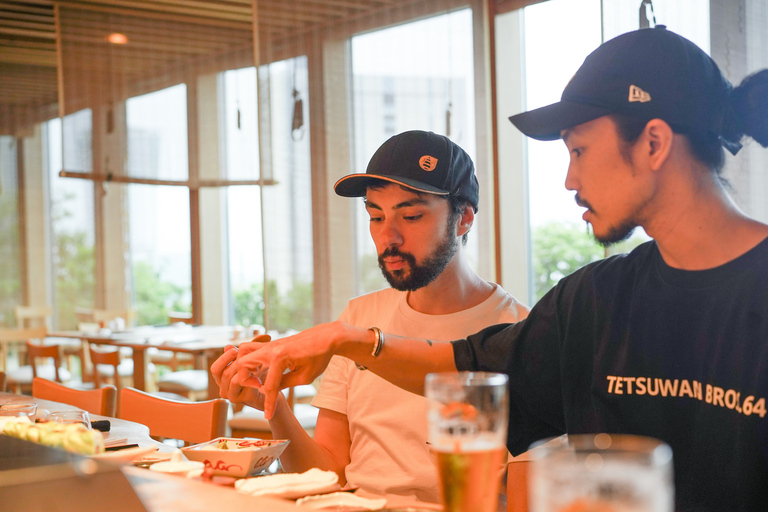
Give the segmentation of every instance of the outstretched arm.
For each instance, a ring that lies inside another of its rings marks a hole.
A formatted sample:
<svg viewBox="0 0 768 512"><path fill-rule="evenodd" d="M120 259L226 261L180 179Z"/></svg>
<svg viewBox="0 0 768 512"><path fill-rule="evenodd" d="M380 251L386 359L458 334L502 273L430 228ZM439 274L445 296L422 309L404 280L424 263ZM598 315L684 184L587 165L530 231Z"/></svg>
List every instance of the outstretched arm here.
<svg viewBox="0 0 768 512"><path fill-rule="evenodd" d="M278 393L275 405L274 413L269 421L274 439L289 439L290 442L281 456L281 463L286 470L292 472L302 472L315 467L336 472L339 476L341 485L345 483L345 468L349 463L350 439L347 419L346 415L321 408L315 430L315 439L311 438L298 421L282 393ZM225 354L215 361L211 368L212 374L220 388L220 395L234 403L242 403L261 410L264 408L264 397L256 388L240 386L237 368L237 347L227 347ZM252 344L242 344L242 348Z"/></svg>
<svg viewBox="0 0 768 512"><path fill-rule="evenodd" d="M401 337L384 333L384 345L377 358L371 354L375 341L375 334L370 330L351 326L340 321L335 321L308 329L296 335L265 343L244 344L237 357L240 384L258 388L265 397L264 407L265 415L269 420L275 411L275 403L278 394L282 388L310 383L322 373L333 355L345 356L391 382L409 391L422 394L425 375L432 372L456 371L451 343Z"/></svg>

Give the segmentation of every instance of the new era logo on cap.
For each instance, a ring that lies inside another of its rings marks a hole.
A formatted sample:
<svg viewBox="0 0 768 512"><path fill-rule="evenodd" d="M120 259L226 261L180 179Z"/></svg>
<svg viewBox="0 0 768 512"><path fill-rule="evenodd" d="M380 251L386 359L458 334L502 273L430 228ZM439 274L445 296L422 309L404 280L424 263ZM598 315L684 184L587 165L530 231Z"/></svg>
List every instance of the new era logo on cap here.
<svg viewBox="0 0 768 512"><path fill-rule="evenodd" d="M419 165L423 170L428 171L433 171L437 165L438 159L432 156L428 155L423 155L419 160Z"/></svg>
<svg viewBox="0 0 768 512"><path fill-rule="evenodd" d="M639 102L643 103L651 101L651 97L649 93L634 85L630 85L629 89L629 93L628 102Z"/></svg>

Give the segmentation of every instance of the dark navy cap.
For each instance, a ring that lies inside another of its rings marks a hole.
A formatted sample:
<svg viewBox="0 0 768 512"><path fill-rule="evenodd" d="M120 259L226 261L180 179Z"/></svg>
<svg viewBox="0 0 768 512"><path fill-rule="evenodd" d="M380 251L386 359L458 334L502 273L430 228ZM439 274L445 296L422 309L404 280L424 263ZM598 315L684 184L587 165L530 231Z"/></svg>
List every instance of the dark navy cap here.
<svg viewBox="0 0 768 512"><path fill-rule="evenodd" d="M366 173L347 175L336 182L334 189L337 194L346 197L364 197L368 186L373 180L383 180L399 184L416 191L446 196L452 194L470 203L477 212L479 201L479 185L475 174L473 162L466 152L447 137L430 132L415 130L401 133L390 138L375 152L368 165Z"/></svg>
<svg viewBox="0 0 768 512"><path fill-rule="evenodd" d="M731 85L724 77L717 65L709 56L692 42L658 24L655 28L639 30L620 35L604 43L590 54L564 89L560 102L510 117L511 122L526 135L537 140L555 140L561 138L561 131L609 114L619 114L644 120L663 119L676 131L684 133L710 133L719 137L722 133Z"/></svg>

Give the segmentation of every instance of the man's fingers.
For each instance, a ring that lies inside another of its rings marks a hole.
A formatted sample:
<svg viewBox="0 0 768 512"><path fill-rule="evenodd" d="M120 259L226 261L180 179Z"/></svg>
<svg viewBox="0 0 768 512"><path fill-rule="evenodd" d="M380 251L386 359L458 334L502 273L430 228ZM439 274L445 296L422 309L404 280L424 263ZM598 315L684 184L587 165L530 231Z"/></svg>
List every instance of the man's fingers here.
<svg viewBox="0 0 768 512"><path fill-rule="evenodd" d="M237 348L229 345L226 350L211 366L211 372L217 383L221 383L221 377L225 369L235 361L237 357Z"/></svg>
<svg viewBox="0 0 768 512"><path fill-rule="evenodd" d="M265 343L271 341L271 336L267 334L257 334L248 342L251 343Z"/></svg>
<svg viewBox="0 0 768 512"><path fill-rule="evenodd" d="M264 413L267 420L271 419L273 414L278 393L285 387L282 383L283 374L285 369L290 365L285 361L280 361L278 365L269 367L263 385L260 390L265 395L265 404Z"/></svg>

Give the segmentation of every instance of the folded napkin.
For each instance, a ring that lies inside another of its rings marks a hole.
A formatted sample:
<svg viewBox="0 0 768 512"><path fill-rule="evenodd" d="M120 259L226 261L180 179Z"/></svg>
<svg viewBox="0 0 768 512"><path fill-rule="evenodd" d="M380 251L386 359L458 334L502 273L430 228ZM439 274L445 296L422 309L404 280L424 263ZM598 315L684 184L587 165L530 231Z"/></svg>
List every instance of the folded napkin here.
<svg viewBox="0 0 768 512"><path fill-rule="evenodd" d="M248 478L235 482L235 486L238 492L255 496L272 496L290 499L300 498L308 495L336 491L340 489L338 482L338 476L335 472L322 470L314 468L302 473L290 473Z"/></svg>
<svg viewBox="0 0 768 512"><path fill-rule="evenodd" d="M313 509L324 509L329 508L341 510L382 510L386 505L388 501L384 498L374 499L361 497L349 492L336 492L328 494L307 496L296 501L296 505L301 505Z"/></svg>

